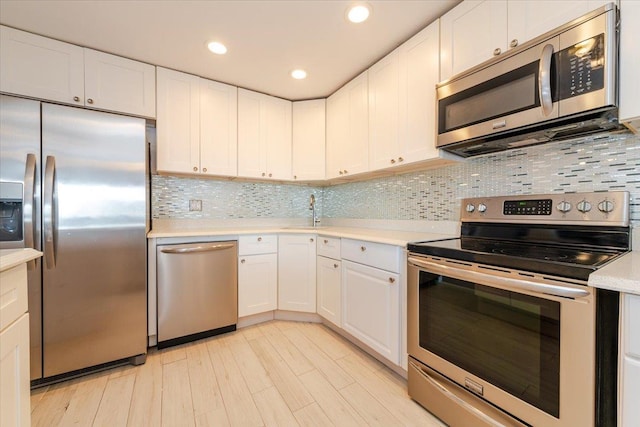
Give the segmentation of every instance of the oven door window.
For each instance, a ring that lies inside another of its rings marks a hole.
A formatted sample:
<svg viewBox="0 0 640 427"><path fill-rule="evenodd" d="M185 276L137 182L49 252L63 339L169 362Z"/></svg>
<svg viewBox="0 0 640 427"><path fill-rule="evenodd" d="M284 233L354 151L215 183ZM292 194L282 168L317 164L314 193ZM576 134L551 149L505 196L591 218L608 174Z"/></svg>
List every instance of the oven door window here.
<svg viewBox="0 0 640 427"><path fill-rule="evenodd" d="M419 278L419 341L421 347L555 417L559 417L560 349L560 303L553 301L432 274L421 271Z"/></svg>

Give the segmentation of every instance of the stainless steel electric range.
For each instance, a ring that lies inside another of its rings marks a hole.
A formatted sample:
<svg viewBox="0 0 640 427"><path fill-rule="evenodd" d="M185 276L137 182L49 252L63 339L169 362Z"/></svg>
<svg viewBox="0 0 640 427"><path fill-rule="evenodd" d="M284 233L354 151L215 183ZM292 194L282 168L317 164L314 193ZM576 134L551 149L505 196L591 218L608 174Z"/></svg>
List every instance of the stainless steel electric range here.
<svg viewBox="0 0 640 427"><path fill-rule="evenodd" d="M464 199L461 208L461 234L459 238L408 244L408 321L409 393L411 397L451 426L606 426L616 424L617 337L619 296L617 292L601 290L586 286L589 274L630 250L629 197L628 192L596 192Z"/></svg>

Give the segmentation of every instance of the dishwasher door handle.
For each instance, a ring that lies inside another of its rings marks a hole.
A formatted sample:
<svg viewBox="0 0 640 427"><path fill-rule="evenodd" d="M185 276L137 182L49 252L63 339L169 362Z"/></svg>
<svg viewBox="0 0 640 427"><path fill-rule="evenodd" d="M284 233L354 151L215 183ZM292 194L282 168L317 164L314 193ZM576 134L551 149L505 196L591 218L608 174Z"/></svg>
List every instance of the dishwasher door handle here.
<svg viewBox="0 0 640 427"><path fill-rule="evenodd" d="M234 243L224 243L226 244L206 245L197 246L182 248L165 248L161 249L161 253L174 254L182 254L197 253L210 252L222 250L229 249L234 247Z"/></svg>

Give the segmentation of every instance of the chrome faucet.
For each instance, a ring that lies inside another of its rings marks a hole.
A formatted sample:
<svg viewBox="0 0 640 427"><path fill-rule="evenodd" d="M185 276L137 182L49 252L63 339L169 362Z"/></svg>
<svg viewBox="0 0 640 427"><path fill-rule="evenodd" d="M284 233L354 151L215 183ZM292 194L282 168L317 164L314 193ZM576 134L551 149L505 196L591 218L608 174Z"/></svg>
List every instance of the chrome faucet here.
<svg viewBox="0 0 640 427"><path fill-rule="evenodd" d="M310 199L310 205L309 209L312 210L312 226L315 227L319 224L320 220L317 216L316 207L315 209L316 201L314 194L311 194Z"/></svg>

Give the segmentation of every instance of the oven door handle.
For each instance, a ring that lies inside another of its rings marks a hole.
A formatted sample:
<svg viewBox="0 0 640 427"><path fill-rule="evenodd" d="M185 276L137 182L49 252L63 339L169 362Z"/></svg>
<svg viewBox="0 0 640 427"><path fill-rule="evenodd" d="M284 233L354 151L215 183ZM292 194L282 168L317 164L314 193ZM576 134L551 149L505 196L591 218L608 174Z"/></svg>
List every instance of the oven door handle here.
<svg viewBox="0 0 640 427"><path fill-rule="evenodd" d="M485 283L491 284L515 291L520 291L524 290L540 294L551 295L566 298L578 299L591 295L590 291L583 289L579 289L561 285L534 282L529 280L510 278L492 275L475 271L470 271L424 260L409 255L408 259L409 263L419 268L425 269L429 272L454 278L474 282L481 281Z"/></svg>

